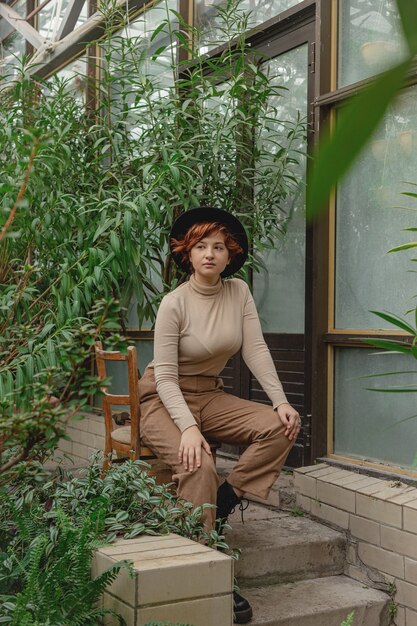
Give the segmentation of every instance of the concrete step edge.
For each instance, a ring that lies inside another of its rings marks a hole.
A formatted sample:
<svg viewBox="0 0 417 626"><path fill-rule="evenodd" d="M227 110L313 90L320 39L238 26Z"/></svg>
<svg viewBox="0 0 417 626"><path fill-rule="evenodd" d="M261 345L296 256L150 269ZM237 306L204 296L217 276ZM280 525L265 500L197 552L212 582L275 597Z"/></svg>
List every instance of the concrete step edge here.
<svg viewBox="0 0 417 626"><path fill-rule="evenodd" d="M305 580L287 584L253 588L241 588L242 595L247 598L253 607L254 616L250 626L339 626L351 611L355 611L353 626L388 626L389 622L388 608L390 597L381 591L369 588L345 576L341 575L330 577Z"/></svg>

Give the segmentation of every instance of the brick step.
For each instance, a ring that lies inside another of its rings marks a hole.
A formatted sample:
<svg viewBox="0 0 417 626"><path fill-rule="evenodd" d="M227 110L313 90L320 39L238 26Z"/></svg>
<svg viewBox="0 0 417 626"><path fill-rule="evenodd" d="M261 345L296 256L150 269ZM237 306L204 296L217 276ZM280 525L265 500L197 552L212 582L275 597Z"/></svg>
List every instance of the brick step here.
<svg viewBox="0 0 417 626"><path fill-rule="evenodd" d="M271 584L324 576L331 576L343 573L346 551L346 542L345 535L305 517L295 516L279 511L274 511L252 503L244 513L244 524L241 523L239 510L229 518L233 530L226 532L226 540L232 548L241 548L242 552L240 559L235 565L235 574L240 582L247 584Z"/></svg>
<svg viewBox="0 0 417 626"><path fill-rule="evenodd" d="M249 601L253 608L254 616L251 622L251 626L340 626L351 611L355 610L353 626L387 626L390 622L388 612L389 597L380 591L365 587L361 584L345 576L334 576L301 581L293 583L246 589L242 587L241 592Z"/></svg>

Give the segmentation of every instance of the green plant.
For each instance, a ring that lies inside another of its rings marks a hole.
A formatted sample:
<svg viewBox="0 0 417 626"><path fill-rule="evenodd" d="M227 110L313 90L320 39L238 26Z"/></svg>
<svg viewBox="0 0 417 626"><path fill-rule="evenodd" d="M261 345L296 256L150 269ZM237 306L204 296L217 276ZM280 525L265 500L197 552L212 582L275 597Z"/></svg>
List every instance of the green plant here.
<svg viewBox="0 0 417 626"><path fill-rule="evenodd" d="M355 611L352 611L341 624L341 626L352 626L354 617Z"/></svg>
<svg viewBox="0 0 417 626"><path fill-rule="evenodd" d="M378 311L370 311L374 314L386 322L391 324L402 333L408 335L407 339L364 338L363 341L367 344L383 350L387 354L402 354L414 360L417 360L417 307L414 307L406 312L406 316L412 314L414 318L414 325L406 319L397 315L391 313ZM415 382L407 385L403 382L399 384L385 384L380 387L367 388L367 390L379 393L417 393L417 387ZM373 379L377 378L398 380L397 376L402 378L408 375L416 375L417 369L392 372L385 372L381 374L372 374L362 377L364 379ZM417 242L410 242L408 243L399 245L389 251L390 253L411 250L417 248ZM417 418L415 414L396 421L396 425L403 422ZM417 193L407 191L403 194L413 198L417 198ZM417 228L411 227L403 230L410 232L416 232ZM413 258L411 262L416 262L417 258Z"/></svg>
<svg viewBox="0 0 417 626"><path fill-rule="evenodd" d="M122 568L131 568L126 560L117 563L95 578L91 580L91 565L94 552L103 543L97 540L97 527L102 523L95 514L84 518L82 524L78 525L62 512L58 511L55 518L55 523L35 535L26 547L24 556L20 561L14 553L8 557L9 563L4 562L3 566L13 567L19 571L21 580L17 593L0 596L1 613L0 622L16 626L39 626L43 624L64 624L68 626L95 626L102 617L110 614L117 618L121 626L126 622L114 611L96 608L97 603L106 587L116 578ZM34 518L24 519L25 531L30 533L30 522L36 523ZM23 523L17 522L21 529Z"/></svg>
<svg viewBox="0 0 417 626"><path fill-rule="evenodd" d="M277 78L264 73L259 55L244 43L248 17L233 0L219 13L226 31L235 38L219 56L209 61L187 43L199 34L178 20L178 14L170 9L155 31L136 38L129 32L127 19L112 0L99 6L106 20L105 36L98 42L99 97L96 110L87 115L80 104L69 94L66 83L55 76L48 81L29 78L24 69L11 83L0 77L0 190L3 198L0 213L0 387L3 439L9 441L2 466L4 471L52 450L63 431L57 426L65 415L78 410L97 387L97 379L88 378L88 360L94 338L112 331L112 342L124 344L114 333L125 330L127 308L135 300L138 324L152 324L162 295L185 278L172 265L168 249L168 234L173 220L184 210L200 204L219 205L239 215L246 226L253 252L252 267L260 267L262 249L274 247L277 236L284 236L288 221L284 206L287 199L300 186L295 171L306 126L301 119L293 123L279 119L278 101L284 89ZM190 58L178 66L173 52L179 41ZM47 404L52 395L61 401L55 409Z"/></svg>
<svg viewBox="0 0 417 626"><path fill-rule="evenodd" d="M3 622L15 625L46 623L46 615L55 623L64 623L73 626L84 623L77 620L71 608L77 606L86 623L94 610L95 602L106 585L120 571L114 569L90 583L89 575L93 550L119 536L130 538L144 534L162 535L172 532L222 550L237 558L238 553L229 549L222 535L204 530L203 515L205 505L194 510L190 503L181 501L170 492L169 485L158 486L147 472L149 466L141 461L130 461L112 465L106 475L102 477L102 458L97 454L87 469L77 474L60 470L54 475L44 469L41 464L34 462L19 476L0 488L0 591L6 612ZM25 622L27 606L31 599L36 600L39 622ZM62 622L56 621L58 614L62 616ZM118 564L119 569L127 564Z"/></svg>
<svg viewBox="0 0 417 626"><path fill-rule="evenodd" d="M305 513L303 510L296 506L294 506L289 512L290 515L296 517L300 517L305 515Z"/></svg>

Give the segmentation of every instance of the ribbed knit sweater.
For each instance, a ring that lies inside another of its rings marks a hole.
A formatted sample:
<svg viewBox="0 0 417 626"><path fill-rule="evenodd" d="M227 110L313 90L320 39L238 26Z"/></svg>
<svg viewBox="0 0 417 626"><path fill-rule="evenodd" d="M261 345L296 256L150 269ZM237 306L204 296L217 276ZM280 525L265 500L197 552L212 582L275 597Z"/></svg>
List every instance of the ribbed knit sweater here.
<svg viewBox="0 0 417 626"><path fill-rule="evenodd" d="M164 297L158 311L155 328L154 361L149 365L154 368L157 393L173 420L182 432L196 422L185 401L179 385L179 377L199 375L217 377L229 359L241 349L243 359L266 393L275 408L287 401L268 348L264 340L254 300L245 282L239 279L219 280L213 287L199 283L193 274L191 279Z"/></svg>

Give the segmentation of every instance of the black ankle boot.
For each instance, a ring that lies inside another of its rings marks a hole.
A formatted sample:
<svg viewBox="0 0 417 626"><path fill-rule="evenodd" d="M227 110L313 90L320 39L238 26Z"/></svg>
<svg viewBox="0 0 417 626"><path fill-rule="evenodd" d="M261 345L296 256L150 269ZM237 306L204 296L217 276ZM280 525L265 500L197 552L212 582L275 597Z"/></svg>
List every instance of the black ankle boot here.
<svg viewBox="0 0 417 626"><path fill-rule="evenodd" d="M242 500L242 497L237 496L232 486L225 481L218 489L217 496L216 530L219 532L223 526L227 521L228 516Z"/></svg>
<svg viewBox="0 0 417 626"><path fill-rule="evenodd" d="M234 622L238 624L243 624L249 622L253 616L253 612L251 607L248 601L239 594L237 592L233 592L234 610Z"/></svg>

